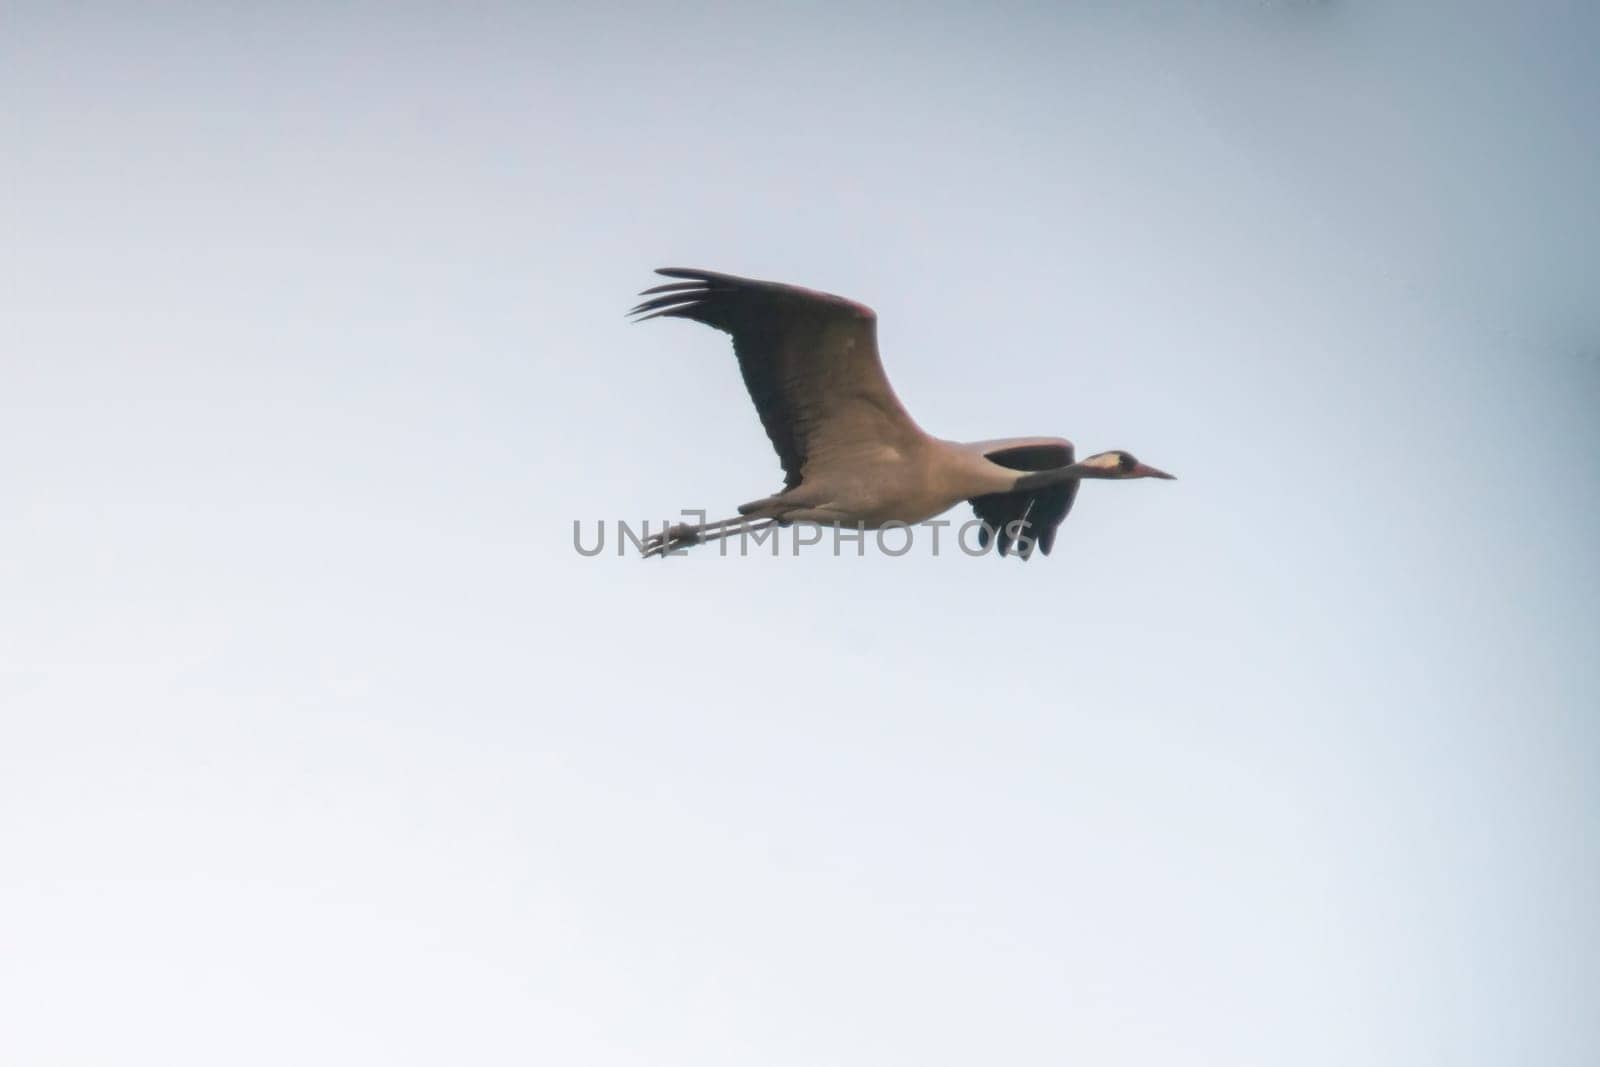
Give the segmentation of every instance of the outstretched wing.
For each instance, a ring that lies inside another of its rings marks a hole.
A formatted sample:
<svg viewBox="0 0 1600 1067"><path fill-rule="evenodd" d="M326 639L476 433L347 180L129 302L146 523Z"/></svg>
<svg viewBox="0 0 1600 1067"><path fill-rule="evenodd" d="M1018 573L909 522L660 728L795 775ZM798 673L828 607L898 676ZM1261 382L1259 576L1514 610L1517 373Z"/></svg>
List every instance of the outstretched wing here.
<svg viewBox="0 0 1600 1067"><path fill-rule="evenodd" d="M690 319L731 334L745 384L784 469L786 490L799 485L807 465L887 444L896 446L921 433L897 398L883 370L876 345L876 317L872 309L837 296L788 285L690 269L662 268L656 273L681 280L647 289L641 295L651 297L631 310L639 321L660 316Z"/></svg>
<svg viewBox="0 0 1600 1067"><path fill-rule="evenodd" d="M1048 556L1053 546L1058 526L1070 511L1080 483L1073 480L1038 491L989 494L970 500L977 517L986 525L980 532L980 543L987 548L993 531L1001 555L1006 556L1015 540L1008 531L1010 524L1019 520L1027 524L1020 529L1023 538L1019 552L1023 559L1029 559L1035 546ZM1014 442L993 442L994 448L978 446L989 460L1007 468L1020 471L1041 471L1069 465L1075 461L1072 442L1057 438L1038 438Z"/></svg>

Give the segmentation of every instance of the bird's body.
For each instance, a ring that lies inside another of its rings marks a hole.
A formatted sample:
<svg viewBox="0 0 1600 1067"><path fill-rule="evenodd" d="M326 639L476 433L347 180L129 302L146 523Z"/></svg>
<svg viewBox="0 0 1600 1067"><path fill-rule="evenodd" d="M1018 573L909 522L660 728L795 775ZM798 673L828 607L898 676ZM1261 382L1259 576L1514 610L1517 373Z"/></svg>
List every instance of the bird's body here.
<svg viewBox="0 0 1600 1067"><path fill-rule="evenodd" d="M701 541L745 522L816 522L871 529L922 522L968 500L985 524L982 543L996 535L1002 556L1014 542L1025 559L1036 544L1048 555L1059 523L1065 517L1083 478L1171 477L1139 463L1125 452L1108 452L1074 464L1072 443L1061 438L1037 437L963 443L937 439L921 429L896 397L883 370L876 346L876 315L868 308L843 298L797 287L696 270L664 268L657 273L683 280L645 290L648 299L632 310L643 319L661 316L693 319L731 334L747 388L786 473L783 491L741 506L737 519L669 529L648 547L652 555Z"/></svg>
<svg viewBox="0 0 1600 1067"><path fill-rule="evenodd" d="M957 443L920 434L906 441L855 449L830 456L828 462L816 465L816 473L804 475L800 486L768 499L799 508L837 513L840 520L872 530L891 524L913 524L925 521L972 497L1008 489L1016 475Z"/></svg>

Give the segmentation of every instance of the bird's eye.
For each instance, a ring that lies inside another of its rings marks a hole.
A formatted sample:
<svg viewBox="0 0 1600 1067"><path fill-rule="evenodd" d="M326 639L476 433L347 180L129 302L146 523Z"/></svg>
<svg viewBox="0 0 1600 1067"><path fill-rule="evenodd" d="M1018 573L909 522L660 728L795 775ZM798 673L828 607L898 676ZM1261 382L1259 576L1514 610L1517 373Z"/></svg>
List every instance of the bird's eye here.
<svg viewBox="0 0 1600 1067"><path fill-rule="evenodd" d="M1118 461L1121 471L1128 472L1132 470L1136 464L1136 460L1131 454L1125 453L1120 453Z"/></svg>

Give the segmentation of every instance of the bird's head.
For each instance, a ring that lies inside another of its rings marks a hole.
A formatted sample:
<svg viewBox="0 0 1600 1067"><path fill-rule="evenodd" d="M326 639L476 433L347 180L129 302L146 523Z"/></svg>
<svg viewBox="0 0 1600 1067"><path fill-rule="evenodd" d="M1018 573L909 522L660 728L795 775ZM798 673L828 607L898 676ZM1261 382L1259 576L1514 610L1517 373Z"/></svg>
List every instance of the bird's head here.
<svg viewBox="0 0 1600 1067"><path fill-rule="evenodd" d="M1119 479L1156 478L1172 480L1175 476L1141 463L1130 453L1120 450L1112 450L1088 457L1073 466L1081 470L1081 476L1088 478Z"/></svg>

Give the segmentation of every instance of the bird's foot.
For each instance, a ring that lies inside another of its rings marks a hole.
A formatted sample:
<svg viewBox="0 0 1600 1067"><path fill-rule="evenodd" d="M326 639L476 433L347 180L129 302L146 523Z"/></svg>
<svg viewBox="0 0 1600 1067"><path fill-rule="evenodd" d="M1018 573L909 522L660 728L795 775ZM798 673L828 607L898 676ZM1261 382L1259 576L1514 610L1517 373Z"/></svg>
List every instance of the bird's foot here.
<svg viewBox="0 0 1600 1067"><path fill-rule="evenodd" d="M656 534L651 535L644 540L641 556L647 558L671 554L700 542L699 527L679 524L672 526Z"/></svg>

